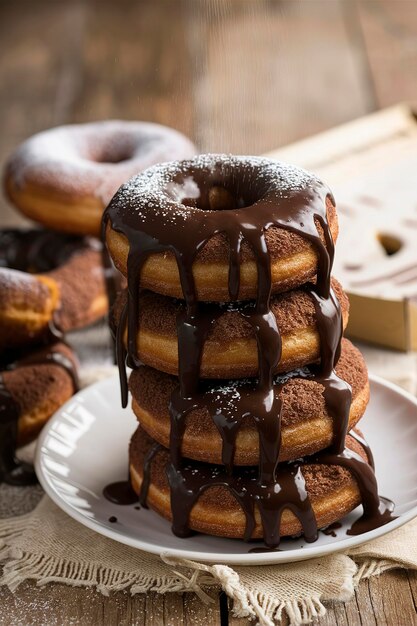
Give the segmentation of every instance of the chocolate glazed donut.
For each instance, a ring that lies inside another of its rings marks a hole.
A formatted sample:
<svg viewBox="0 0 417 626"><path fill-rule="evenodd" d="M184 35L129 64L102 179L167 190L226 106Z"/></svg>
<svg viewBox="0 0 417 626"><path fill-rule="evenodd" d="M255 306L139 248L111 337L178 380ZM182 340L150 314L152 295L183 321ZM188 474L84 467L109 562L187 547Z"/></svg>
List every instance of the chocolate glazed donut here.
<svg viewBox="0 0 417 626"><path fill-rule="evenodd" d="M118 232L128 244L129 253L127 259L128 300L120 319L117 335L117 350L121 379L123 406L127 403L126 355L128 364L136 368L140 365L136 352L139 311L139 288L146 262L151 255L170 252L176 260L186 307L177 320L179 356L179 385L172 393L170 405L170 451L167 473L170 490L173 531L180 536L188 535L190 514L202 493L211 485L211 479L201 482L181 459L181 448L186 416L195 406L207 406L209 402L199 384L200 365L203 347L210 328L210 320L200 314L197 288L193 267L198 253L214 235L222 233L229 244L228 292L231 300L238 299L240 292L240 254L244 240L251 246L256 265L256 301L247 312L247 320L254 330L258 348L258 381L254 390L238 404L238 413L251 416L257 427L259 438L259 463L256 481L243 479L237 489L234 473L226 473L222 483L238 500L245 514L245 538L252 538L256 523L254 508L255 501L259 511L264 541L270 548L279 545L281 518L284 509L290 509L298 519L307 542L317 539L318 526L310 500L301 485L298 471L290 466L284 471L278 467L281 438L282 400L273 390L273 374L281 357L281 336L270 306L273 281L266 234L271 228L288 232L311 245L315 253L317 278L310 291L316 310L318 331L320 338L320 366L310 370L309 377L322 385L327 410L334 422L333 443L320 457L322 464L346 467L358 483L364 509L362 519L351 530L376 527L388 522L392 514L379 500L374 472L345 446L351 400L351 388L334 371L340 355L342 331L341 309L330 284L334 248L329 207L336 205L329 190L319 179L302 170L266 159L207 155L181 163L176 162L152 168L122 186L104 214L104 228ZM221 428L224 456L230 459L238 431L225 421ZM123 345L123 335L126 322L128 331L127 355ZM143 481L141 499L145 501L147 481ZM217 199L215 205L209 201L214 193ZM227 401L233 404L233 388Z"/></svg>
<svg viewBox="0 0 417 626"><path fill-rule="evenodd" d="M322 261L318 256L318 248L313 241L320 240L324 250L328 245L325 238L337 238L338 224L334 201L330 194L323 196L323 210L312 219L307 236L302 236L301 231L288 215L281 221L277 213L273 214L272 207L279 202L289 209L293 169L266 159L226 158L207 155L192 161L184 161L183 168L178 168L176 163L149 169L143 178L134 178L117 193L112 203L112 220L106 220L106 237L109 251L117 268L126 276L130 241L128 232L118 226L116 205L117 200L128 203L132 219L164 224L155 241L160 242L144 259L139 271L141 287L167 296L183 298L184 268L188 266L194 285L195 297L203 301L227 301L257 298L258 265L261 249L268 253L264 260L268 267L272 293L282 292L299 286L312 279ZM190 238L189 255L180 268L177 264L175 246L169 243L183 237ZM259 231L252 232L252 219L256 215L258 227L263 224L262 244L258 237ZM298 169L298 184L302 179L306 185L312 176ZM308 191L314 204L319 201L319 188ZM232 233L234 219L239 214L241 232ZM323 226L324 221L329 225L326 231Z"/></svg>

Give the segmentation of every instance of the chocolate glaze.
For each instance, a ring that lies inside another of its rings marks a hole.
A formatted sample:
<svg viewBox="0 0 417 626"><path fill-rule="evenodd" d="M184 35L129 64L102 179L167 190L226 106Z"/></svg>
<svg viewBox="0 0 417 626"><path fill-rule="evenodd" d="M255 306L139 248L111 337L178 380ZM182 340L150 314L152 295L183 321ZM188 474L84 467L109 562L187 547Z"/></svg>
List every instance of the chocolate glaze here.
<svg viewBox="0 0 417 626"><path fill-rule="evenodd" d="M301 469L303 462L277 467L281 436L280 422L281 400L273 391L273 372L281 356L281 336L270 308L271 282L270 258L265 239L265 229L279 227L298 234L313 245L317 254L317 279L309 287L315 303L321 348L321 365L310 375L323 385L326 404L334 423L334 442L326 458L351 470L358 482L364 501L365 516L370 523L385 523L385 516L378 517L376 483L355 457L344 449L351 398L351 388L336 376L334 369L339 357L342 326L340 307L330 287L330 276L334 253L334 246L327 218L327 203L335 204L330 190L317 178L299 169L266 159L207 155L188 161L171 163L151 168L122 186L103 215L103 229L109 221L112 228L126 237L129 244L127 265L128 297L117 331L117 355L121 380L123 406L127 405L127 384L125 361L132 368L140 365L136 350L139 310L140 271L150 254L172 252L177 262L186 309L178 315L177 326L179 363L179 386L172 394L170 406L171 424L170 448L171 461L167 469L170 486L174 533L183 537L189 533L188 522L190 511L201 494L211 485L222 484L236 497L246 515L246 539L250 538L255 524L254 511L255 501L261 515L265 543L272 548L279 544L279 530L282 511L288 507L300 519L307 542L317 539L317 525L305 487ZM258 346L258 384L250 393L237 394L234 388L225 393L221 403L204 392L198 379L203 346L215 312L199 307L192 268L198 253L216 233L224 233L229 243L229 296L234 301L239 295L241 245L245 239L254 253L258 280L256 301L244 308L242 313L254 329ZM206 405L223 439L223 459L227 472L219 476L214 467L196 475L181 457L180 451L186 416L190 410L202 404ZM251 478L242 479L233 474L234 445L240 424L244 415L252 417L258 427L260 448L259 468ZM149 473L146 473L140 500L145 503ZM123 335L126 325L128 333L127 352L123 345Z"/></svg>
<svg viewBox="0 0 417 626"><path fill-rule="evenodd" d="M17 399L12 396L5 385L2 375L0 373L0 482L16 485L25 485L37 483L36 476L32 467L16 458L18 422L21 410ZM21 367L52 364L62 367L72 379L74 390L78 389L78 377L74 362L61 352L51 346L23 356L13 355L8 363L2 363L1 367L7 371L11 371Z"/></svg>
<svg viewBox="0 0 417 626"><path fill-rule="evenodd" d="M270 500L270 515L275 517L278 529L282 511L286 508L292 510L302 523L304 519L308 528L317 533L317 528L306 489L303 473L303 466L338 465L348 469L356 480L361 494L364 508L363 514L346 533L354 535L363 533L385 524L393 519L392 515L393 503L387 499L378 497L376 489L376 479L371 465L353 449L345 448L341 454L333 454L327 450L290 462L279 465L277 471L282 487L281 497L277 499L274 492L270 493L266 491L260 494L266 501ZM230 476L222 466L192 461L184 461L174 481L182 481L178 489L182 499L180 522L184 520L201 494L210 487L226 487L236 499L246 516L246 528L245 539L250 540L254 526L254 508L255 502L261 512L263 503L258 500L258 468L253 466L240 467ZM149 485L151 480L152 462L158 452L163 453L167 451L159 444L154 443L149 449L143 462L142 477L141 500L146 500ZM351 438L357 440L366 454L369 448L364 439L353 430L349 434ZM287 503L294 505L296 497L291 491L295 484L304 507L301 511ZM184 537L189 535L188 527L181 523L177 534ZM166 466L171 490L172 486L170 474L172 470L172 463L168 462ZM315 541L307 533L303 525L303 533L307 541ZM280 503L280 498L284 504L281 511L275 509ZM332 524L331 531L338 526ZM264 519L261 515L264 526Z"/></svg>
<svg viewBox="0 0 417 626"><path fill-rule="evenodd" d="M122 276L115 267L106 247L103 244L102 251L102 261L107 297L108 298L109 310L112 310L119 292L123 288L124 284ZM111 337L111 345L114 363L117 364L116 345L116 331L112 322L111 315L109 318L109 326ZM103 243L104 241L104 235L102 235Z"/></svg>
<svg viewBox="0 0 417 626"><path fill-rule="evenodd" d="M129 480L125 480L109 484L103 490L103 496L108 500L116 504L123 505L128 505L136 503L138 501L138 497L132 488Z"/></svg>
<svg viewBox="0 0 417 626"><path fill-rule="evenodd" d="M151 467L152 461L158 452L162 450L162 446L155 442L146 455L144 462L144 470L142 483L139 498L139 502L144 508L148 508L146 502L151 479Z"/></svg>

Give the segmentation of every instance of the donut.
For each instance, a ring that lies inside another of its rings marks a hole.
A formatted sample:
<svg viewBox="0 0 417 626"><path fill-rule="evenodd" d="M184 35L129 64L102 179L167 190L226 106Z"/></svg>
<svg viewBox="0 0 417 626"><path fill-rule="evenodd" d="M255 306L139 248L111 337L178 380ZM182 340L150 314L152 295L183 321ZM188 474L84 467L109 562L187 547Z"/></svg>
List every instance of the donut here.
<svg viewBox="0 0 417 626"><path fill-rule="evenodd" d="M101 244L92 238L71 236L38 229L21 230L15 229L0 230L0 350L22 346L42 341L85 326L99 319L107 312L108 306L104 273L102 267L102 251Z"/></svg>
<svg viewBox="0 0 417 626"><path fill-rule="evenodd" d="M329 446L332 441L333 421L327 410L320 383L307 378L307 371L300 370L289 379L287 375L275 377L275 388L278 389L280 381L288 379L287 384L280 391L283 402L281 417L281 444L279 460L286 461L312 454ZM178 385L178 379L145 366L132 371L129 383L132 399L132 408L144 430L154 439L165 447L169 447L170 422L169 405L172 392ZM187 416L185 430L182 440L181 452L184 457L199 461L218 464L222 464L222 438L206 406L192 410ZM352 400L349 417L349 429L353 428L364 414L369 398L369 382L365 363L358 349L345 339L343 340L341 356L335 371L338 375L352 387ZM243 417L236 439L234 459L235 465L255 465L259 459L259 436L255 425L251 419ZM239 382L233 381L223 381L217 385L210 382L210 388L214 397L222 394L222 387L234 387L238 392L241 387L250 387L250 381L244 380Z"/></svg>
<svg viewBox="0 0 417 626"><path fill-rule="evenodd" d="M68 400L78 388L77 371L77 360L71 348L66 344L60 342L38 349L32 352L8 351L2 354L0 368L0 483L2 478L8 482L17 483L22 476L19 471L19 465L14 456L16 448L33 440L46 422L62 404Z"/></svg>
<svg viewBox="0 0 417 626"><path fill-rule="evenodd" d="M116 120L57 127L37 134L19 146L6 163L4 182L5 190L12 203L27 217L52 229L80 235L99 235L102 212L120 185L134 175L153 164L171 159L191 157L197 150L184 135L172 129L152 123L120 121Z"/></svg>
<svg viewBox="0 0 417 626"><path fill-rule="evenodd" d="M198 486L209 484L208 488L204 489L192 508L188 520L188 526L192 530L216 536L235 538L265 538L260 513L257 506L254 511L254 526L248 537L247 532L247 520L241 505L228 487L228 479L219 467L190 461L186 466L184 473L193 476L191 484L195 481ZM317 528L322 528L339 520L361 503L361 495L355 479L346 468L336 465L320 465L320 454L317 458L307 459L302 465L302 475L305 481L305 490L308 495L316 520ZM147 466L149 484L146 495L146 505L165 518L172 521L172 512L167 471L169 460L169 452L161 446L156 448L152 439L139 427L132 437L129 454L131 483L136 493L140 496L144 475L144 468ZM278 537L301 535L303 529L299 520L289 508L285 508L282 514ZM241 468L232 480L241 489L245 486L249 491L251 484L258 482L256 468ZM353 451L366 463L368 459L366 450L352 435L346 438L346 446ZM277 481L289 466L283 465L277 473ZM182 505L187 506L185 498Z"/></svg>
<svg viewBox="0 0 417 626"><path fill-rule="evenodd" d="M205 314L215 317L204 345L200 370L200 378L237 378L258 376L258 355L255 331L240 312L245 310L240 303L233 305L227 305L219 309L219 305L211 305L205 308ZM317 325L316 312L312 296L306 287L273 296L270 305L272 311L275 316L282 340L282 355L277 368L277 372L285 372L318 360L320 353L320 341ZM184 302L147 291L141 293L139 303L139 321L137 339L137 354L141 362L166 373L178 375L177 315L184 309ZM332 278L332 286L341 307L344 327L346 327L348 316L349 302L340 285L336 280ZM119 296L114 308L114 328L118 326L121 313L126 301L126 293L122 292Z"/></svg>
<svg viewBox="0 0 417 626"><path fill-rule="evenodd" d="M319 255L322 260L330 251L338 233L338 224L334 200L328 188L314 176L298 168L264 158L217 155L202 155L190 160L154 166L125 183L114 196L104 216L107 246L117 268L126 276L128 252L132 244L138 252L143 249L140 273L141 288L181 299L184 295L177 263L180 257L192 266L192 280L196 298L205 301L227 301L256 298L258 285L259 233L265 230L262 240L269 253L269 267L272 292L277 293L297 287L312 279L317 271ZM295 203L298 210L297 216L290 213ZM235 269L229 272L231 262Z"/></svg>

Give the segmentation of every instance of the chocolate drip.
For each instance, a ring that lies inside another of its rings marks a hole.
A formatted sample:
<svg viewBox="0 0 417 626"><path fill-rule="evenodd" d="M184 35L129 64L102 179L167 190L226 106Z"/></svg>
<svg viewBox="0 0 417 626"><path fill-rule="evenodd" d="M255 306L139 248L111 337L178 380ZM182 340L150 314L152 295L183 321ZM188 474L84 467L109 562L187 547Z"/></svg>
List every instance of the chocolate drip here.
<svg viewBox="0 0 417 626"><path fill-rule="evenodd" d="M32 467L16 458L18 422L21 411L19 403L11 394L5 385L4 378L0 374L0 482L21 486L37 483L37 478ZM37 365L54 364L64 368L73 381L74 390L78 389L78 378L75 364L64 354L50 347L39 350L35 353L14 358L4 366L6 371L12 371L18 368Z"/></svg>
<svg viewBox="0 0 417 626"><path fill-rule="evenodd" d="M144 460L143 474L143 478L140 492L139 497L139 502L144 508L148 508L146 502L151 479L151 469L152 461L159 451L162 450L162 445L155 443L148 452Z"/></svg>
<svg viewBox="0 0 417 626"><path fill-rule="evenodd" d="M335 369L340 356L341 346L341 341L343 334L343 323L340 306L334 293L331 289L328 297L324 298L317 293L312 286L310 293L314 300L320 343L320 365L313 377L318 382L324 386L324 396L328 412L333 418L333 441L332 448L337 453L341 453L345 446L345 442L349 421L349 415L352 398L352 391L350 385L337 376Z"/></svg>
<svg viewBox="0 0 417 626"><path fill-rule="evenodd" d="M352 525L347 534L354 535L363 533L384 525L393 519L392 512L394 508L392 502L384 498L379 498L377 483L373 467L365 461L355 452L347 448L340 453L334 455L330 452L325 452L310 458L310 462L328 465L337 465L346 468L356 480L361 496L363 507L363 515ZM358 439L362 446L362 439L355 432L354 437ZM365 443L366 449L369 448Z"/></svg>
<svg viewBox="0 0 417 626"><path fill-rule="evenodd" d="M264 539L267 544L273 547L279 545L279 536L280 522L283 510L289 508L298 518L302 524L307 541L314 541L317 537L317 527L315 517L305 487L305 482L299 467L289 464L279 472L279 489L276 482L263 485L259 480L257 468L248 468L243 475L228 475L218 466L209 466L202 464L184 464L178 469L170 462L167 469L171 492L171 507L173 519L173 530L176 535L184 537L189 535L188 522L189 514L197 500L206 489L216 486L226 487L236 499L246 516L245 540L249 540L254 532L255 524L254 508L256 503L260 513L265 533Z"/></svg>
<svg viewBox="0 0 417 626"><path fill-rule="evenodd" d="M147 453L144 460L143 477L139 497L133 489L129 478L125 481L116 482L108 485L103 489L103 496L112 503L123 505L139 504L148 509L146 502L151 478L151 465L153 459L159 451L163 449L160 444L155 443ZM140 506L135 506L135 509L140 509Z"/></svg>
<svg viewBox="0 0 417 626"><path fill-rule="evenodd" d="M128 505L133 504L138 502L138 497L131 485L130 480L122 481L109 484L103 490L103 496L109 501L116 504L121 505Z"/></svg>
<svg viewBox="0 0 417 626"><path fill-rule="evenodd" d="M317 254L317 282L308 286L315 304L321 351L320 365L309 375L323 385L326 404L334 424L334 442L327 458L350 469L359 482L367 517L375 519L376 484L372 483L368 471L344 450L351 399L351 388L336 375L334 369L340 355L342 320L339 304L330 288L330 277L334 253L334 246L327 218L327 204L335 204L329 189L316 178L301 170L269 160L208 155L186 162L168 164L151 168L124 185L114 197L103 217L103 229L108 225L127 238L129 245L127 264L128 300L117 332L117 349L122 391L123 407L127 402L127 379L124 365L139 367L135 340L138 331L140 274L149 255L168 252L173 254L177 263L186 309L178 315L177 324L179 364L179 385L172 395L170 405L171 426L170 445L171 458L167 471L170 486L174 533L187 536L189 514L196 501L208 487L220 484L228 488L240 504L246 515L246 539L251 538L255 525L254 506L255 500L260 513L265 543L271 547L278 545L280 521L283 509L288 508L299 518L307 541L317 538L317 525L305 488L301 470L302 462L277 468L281 439L281 412L280 387L276 393L273 388L273 375L281 356L281 336L270 308L271 266L265 235L267 228L280 228L296 234L312 244ZM229 245L229 295L232 301L239 298L241 245L245 241L252 251L257 267L257 301L242 308L241 312L254 329L258 347L258 382L254 388L241 389L234 385L225 391L221 400L203 390L199 378L202 350L217 308L199 308L192 266L198 254L212 237L222 233ZM181 445L187 414L197 406L206 406L215 423L223 440L222 459L228 472L203 468L199 476L181 459ZM242 480L233 473L234 448L239 427L245 417L253 418L259 433L259 468L250 479ZM128 333L127 354L122 343L126 324Z"/></svg>
<svg viewBox="0 0 417 626"><path fill-rule="evenodd" d="M118 294L124 286L124 280L122 276L115 267L111 258L105 245L105 233L101 232L102 244L102 263L104 275L106 291L109 305L109 326L111 337L111 346L113 357L113 363L118 364L116 343L117 331L112 321L112 311Z"/></svg>

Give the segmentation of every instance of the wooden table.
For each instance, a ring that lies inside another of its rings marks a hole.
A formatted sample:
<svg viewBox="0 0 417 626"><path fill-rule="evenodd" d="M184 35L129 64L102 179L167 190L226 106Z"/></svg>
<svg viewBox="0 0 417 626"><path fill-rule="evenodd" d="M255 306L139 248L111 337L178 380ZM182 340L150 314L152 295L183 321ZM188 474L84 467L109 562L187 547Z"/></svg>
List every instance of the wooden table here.
<svg viewBox="0 0 417 626"><path fill-rule="evenodd" d="M2 161L21 140L35 132L61 123L111 118L152 120L175 127L194 138L202 151L223 151L259 154L403 99L417 100L417 0L211 0L118 0L73 0L67 3L50 0L4 0L0 5L0 118L1 122L0 155ZM222 595L211 606L203 605L194 594L132 596L121 592L107 598L93 591L53 585L38 589L28 582L13 595L7 589L0 588L0 625L124 624L169 625L242 625L249 622L233 618ZM416 625L417 573L397 571L361 583L350 603L330 606L327 616L319 621L320 625ZM0 205L2 225L15 223L20 220L2 198Z"/></svg>

